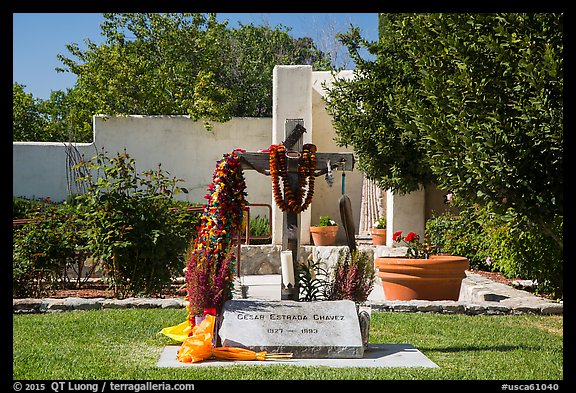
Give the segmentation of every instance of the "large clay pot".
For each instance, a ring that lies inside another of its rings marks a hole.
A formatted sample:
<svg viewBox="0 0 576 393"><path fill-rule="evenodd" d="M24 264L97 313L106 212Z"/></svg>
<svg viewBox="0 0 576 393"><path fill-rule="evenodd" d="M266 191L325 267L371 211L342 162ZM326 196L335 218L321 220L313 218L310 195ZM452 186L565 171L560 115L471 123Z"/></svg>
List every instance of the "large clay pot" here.
<svg viewBox="0 0 576 393"><path fill-rule="evenodd" d="M338 230L339 226L310 226L310 234L311 232L313 242L315 246L332 246L336 244L336 237Z"/></svg>
<svg viewBox="0 0 576 393"><path fill-rule="evenodd" d="M386 245L386 228L371 228L372 242L373 245Z"/></svg>
<svg viewBox="0 0 576 393"><path fill-rule="evenodd" d="M411 300L415 299L426 300L458 300L462 281L466 277L465 270L469 268L468 260L464 257L454 256L435 255L427 259L411 259L399 257L376 257L375 264L378 270L378 276L381 280L386 300Z"/></svg>

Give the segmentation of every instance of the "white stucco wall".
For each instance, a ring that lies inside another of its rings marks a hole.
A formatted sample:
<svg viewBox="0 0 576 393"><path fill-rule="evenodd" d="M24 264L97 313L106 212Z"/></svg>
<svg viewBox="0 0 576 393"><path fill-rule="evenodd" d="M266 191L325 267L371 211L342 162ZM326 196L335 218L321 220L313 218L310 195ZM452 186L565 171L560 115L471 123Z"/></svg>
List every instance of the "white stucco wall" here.
<svg viewBox="0 0 576 393"><path fill-rule="evenodd" d="M325 91L325 87L330 87L334 79L330 72L313 72L311 66L277 66L274 70L274 91L273 102L274 108L273 143L281 143L284 139L286 119L302 119L307 132L303 136L303 143L313 143L317 146L318 152L352 152L352 150L337 146L334 140L336 132L332 124L332 117L328 114L323 98ZM336 239L339 244L346 244L345 234L340 217L339 202L341 195L341 172L334 171L335 181L332 187L328 186L323 176L316 179L314 197L311 207L300 215L300 222L301 244L311 244L309 229L310 225L317 225L321 215L328 215L339 223L340 229ZM346 173L345 191L351 201L355 224L355 229L357 234L360 214L362 183L363 174L355 170ZM282 213L275 207L273 214L275 232L273 238L274 244L281 244ZM342 71L336 78L352 78L352 71Z"/></svg>
<svg viewBox="0 0 576 393"><path fill-rule="evenodd" d="M197 203L204 203L207 186L211 183L217 161L237 147L253 152L271 145L271 118L234 118L224 123L214 123L212 131L207 131L201 122L193 122L186 116L135 116L107 118L99 116L95 119L95 145L99 147L104 146L108 152L120 152L125 148L136 161L138 171L157 168L158 163L162 163L162 169L177 177L186 180L182 185L190 189L188 194L180 194L182 199ZM268 178L252 171L245 171L248 197L249 202L271 203L271 191Z"/></svg>
<svg viewBox="0 0 576 393"><path fill-rule="evenodd" d="M318 71L312 73L312 88L313 142L317 147L319 152L352 152L352 150L337 146L334 140L336 132L332 124L332 117L328 114L324 100L325 92L325 86L329 88L334 80L331 72ZM339 203L342 192L342 171L333 171L335 180L331 188L329 187L323 176L316 179L315 188L315 195L321 196L322 202L313 204L311 208L312 225L318 224L319 216L328 215L341 226L336 239L339 244L346 244L345 232L343 228L340 216ZM362 182L363 174L356 169L345 172L345 193L350 199L354 220L356 234L358 234L358 228L360 217ZM336 78L352 78L352 71L341 71Z"/></svg>
<svg viewBox="0 0 576 393"><path fill-rule="evenodd" d="M80 153L89 158L102 148L111 156L125 149L135 159L138 172L157 168L159 163L171 175L185 180L181 185L191 191L187 194L179 194L176 198L196 203L204 203L207 186L211 182L216 163L225 154L236 148L257 151L284 140L285 119L303 119L307 132L303 138L305 143L315 143L319 152L352 152L352 150L337 146L334 140L336 133L324 102L325 84L329 87L334 80L331 72L312 72L311 66L281 66L274 70L274 118L234 118L226 123L213 123L214 129L208 132L200 122L194 122L187 116L94 116L94 143L74 144ZM54 201L63 201L68 195L65 143L13 142L13 195L29 198L49 197ZM301 244L309 244L309 225L316 225L321 215L328 215L341 224L339 206L342 172L334 171L335 183L329 188L323 177L317 178L313 202L310 208L301 215ZM387 206L389 234L396 230L413 230L419 233L423 232L425 197L417 193L407 196L389 195ZM266 203L274 206L270 178L253 171L244 171L247 185L248 201L252 203ZM357 234L360 218L362 183L363 174L356 169L346 173L346 194L350 197ZM275 238L280 240L281 217L275 209L273 214ZM353 78L353 71L342 71L336 78ZM267 215L267 209L255 208L251 216ZM345 233L341 227L337 239L340 244L345 244Z"/></svg>
<svg viewBox="0 0 576 393"><path fill-rule="evenodd" d="M54 142L13 142L13 196L34 199L49 197L53 201L57 202L65 200L68 194L66 159L66 149L64 143ZM79 152L89 157L95 153L93 144L88 143L74 144Z"/></svg>
<svg viewBox="0 0 576 393"><path fill-rule="evenodd" d="M191 189L188 194L181 193L176 198L197 203L204 203L207 186L211 182L217 160L234 149L256 150L268 147L271 143L271 118L235 118L225 123L215 123L212 131L207 131L201 123L192 121L186 116L128 116L116 117L94 116L95 141L91 144L77 144L78 149L88 160L103 148L110 157L125 149L136 162L136 171L141 172L148 169L157 169L159 162L162 169L185 181L179 185ZM64 143L20 142L13 144L13 195L31 198L38 198L48 196L54 201L64 201L68 195L66 177L66 153ZM270 182L266 177L251 171L245 171L249 202L262 203L271 203L271 193ZM253 212L254 216L266 211Z"/></svg>
<svg viewBox="0 0 576 393"><path fill-rule="evenodd" d="M287 138L286 120L301 119L306 132L302 136L302 144L312 143L313 127L312 100L311 95L312 67L305 65L286 65L282 66L275 66L273 72L273 115L272 144L279 144ZM273 244L281 245L283 240L282 233L284 214L272 201L273 207L272 215L273 219ZM309 231L311 216L311 208L309 208L300 214L299 219L300 240L302 244L309 244ZM317 198L315 193L312 205Z"/></svg>
<svg viewBox="0 0 576 393"><path fill-rule="evenodd" d="M404 194L395 193L391 191L387 191L387 224L386 243L388 246L397 245L392 239L395 232L402 231L404 236L409 232L414 232L418 234L422 240L424 240L425 230L425 209L426 193L424 188L410 193Z"/></svg>

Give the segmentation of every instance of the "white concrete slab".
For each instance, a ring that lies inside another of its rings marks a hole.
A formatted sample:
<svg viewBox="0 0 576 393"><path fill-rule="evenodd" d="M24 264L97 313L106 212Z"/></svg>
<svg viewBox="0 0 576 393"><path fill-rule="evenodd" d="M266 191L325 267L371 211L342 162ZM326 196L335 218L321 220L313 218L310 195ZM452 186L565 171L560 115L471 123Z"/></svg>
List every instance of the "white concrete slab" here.
<svg viewBox="0 0 576 393"><path fill-rule="evenodd" d="M196 363L182 363L177 360L177 352L181 345L170 345L165 347L162 352L156 367L196 367L242 365L265 366L276 364L291 366L317 366L340 367L372 367L376 368L409 367L438 368L439 366L434 363L417 349L409 344L370 344L368 350L364 352L364 357L360 359L297 359L254 361L238 361L208 360Z"/></svg>

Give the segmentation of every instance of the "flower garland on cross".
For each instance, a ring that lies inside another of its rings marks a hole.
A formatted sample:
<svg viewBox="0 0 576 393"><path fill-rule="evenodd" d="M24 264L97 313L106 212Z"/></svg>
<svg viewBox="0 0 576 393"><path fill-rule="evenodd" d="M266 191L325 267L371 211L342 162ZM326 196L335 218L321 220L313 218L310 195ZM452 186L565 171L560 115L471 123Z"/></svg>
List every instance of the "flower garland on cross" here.
<svg viewBox="0 0 576 393"><path fill-rule="evenodd" d="M298 190L294 193L288 181L288 167L287 163L286 150L283 144L270 145L269 159L270 173L272 181L274 199L277 206L284 212L300 213L306 210L312 201L314 190L316 163L316 153L317 149L314 144L304 144L302 153L298 168ZM280 178L282 181L282 189L280 185Z"/></svg>
<svg viewBox="0 0 576 393"><path fill-rule="evenodd" d="M244 217L244 210L247 203L245 190L246 186L240 160L236 152L241 149L236 149L230 154L225 154L223 159L217 162L212 182L205 197L208 201L204 208L198 228L198 233L187 256L186 277L188 319L191 326L195 326L195 317L207 314L218 315L224 303L232 297L233 281L236 258L233 248L234 239L241 229Z"/></svg>

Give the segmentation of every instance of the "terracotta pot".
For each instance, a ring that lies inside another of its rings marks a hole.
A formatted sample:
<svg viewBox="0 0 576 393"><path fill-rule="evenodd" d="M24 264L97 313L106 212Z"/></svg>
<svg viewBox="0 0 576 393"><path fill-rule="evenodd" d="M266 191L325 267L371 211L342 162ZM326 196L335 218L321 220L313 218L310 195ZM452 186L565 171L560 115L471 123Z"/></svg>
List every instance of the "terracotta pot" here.
<svg viewBox="0 0 576 393"><path fill-rule="evenodd" d="M371 228L372 242L373 245L386 245L386 228L378 229L380 228Z"/></svg>
<svg viewBox="0 0 576 393"><path fill-rule="evenodd" d="M378 276L381 280L386 300L411 300L415 299L426 300L458 300L462 281L466 277L465 270L469 268L468 260L464 257L454 256L435 255L427 259L411 259L399 257L380 257L375 259L375 264L378 269Z"/></svg>
<svg viewBox="0 0 576 393"><path fill-rule="evenodd" d="M310 231L314 245L319 246L332 246L336 244L336 237L338 230L339 226L311 226Z"/></svg>

